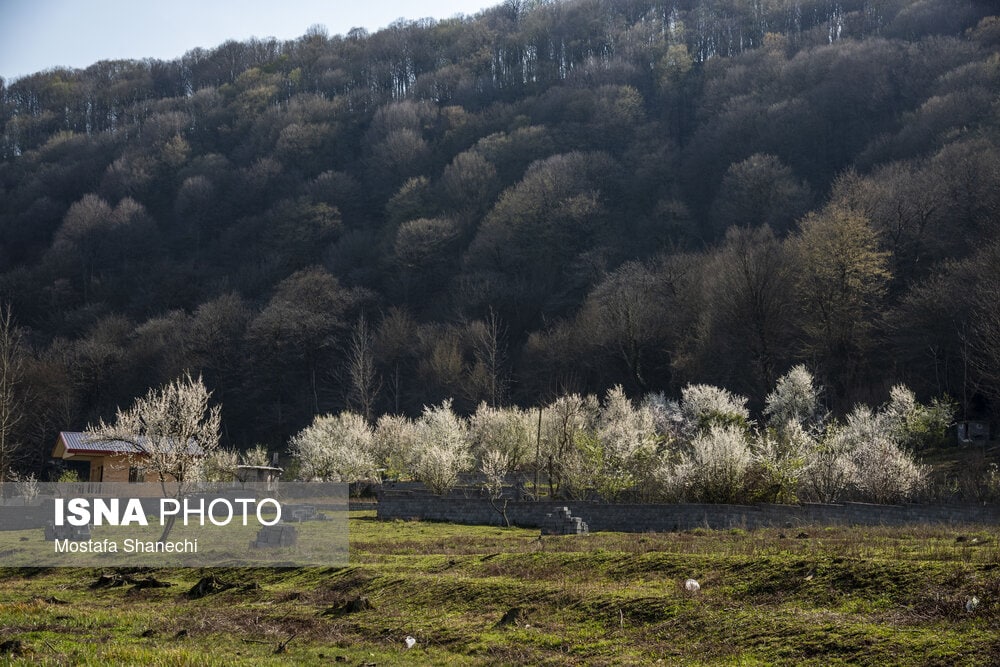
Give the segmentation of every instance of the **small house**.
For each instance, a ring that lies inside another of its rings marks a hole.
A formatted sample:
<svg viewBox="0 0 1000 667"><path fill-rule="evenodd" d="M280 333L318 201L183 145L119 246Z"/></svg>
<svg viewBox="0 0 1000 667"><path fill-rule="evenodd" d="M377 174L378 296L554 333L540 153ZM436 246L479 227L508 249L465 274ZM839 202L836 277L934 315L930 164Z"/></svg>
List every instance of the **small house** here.
<svg viewBox="0 0 1000 667"><path fill-rule="evenodd" d="M235 480L242 484L252 483L257 484L263 484L267 490L272 490L276 488L282 473L284 469L274 466L246 465L240 465L236 467L234 475Z"/></svg>
<svg viewBox="0 0 1000 667"><path fill-rule="evenodd" d="M90 439L86 434L79 432L61 432L52 453L53 458L69 462L80 462L86 464L82 469L83 482L139 482L137 470L129 467L128 456L139 452L135 446L121 441L102 441ZM73 466L79 470L81 466Z"/></svg>
<svg viewBox="0 0 1000 667"><path fill-rule="evenodd" d="M134 466L130 466L129 456L134 462L136 455L142 456L145 452L142 448L127 442L98 440L80 432L61 432L52 453L52 457L69 463L82 474L83 481L95 483L112 482L122 482L135 483L144 481L141 471ZM194 443L189 443L189 452L199 455L202 450Z"/></svg>

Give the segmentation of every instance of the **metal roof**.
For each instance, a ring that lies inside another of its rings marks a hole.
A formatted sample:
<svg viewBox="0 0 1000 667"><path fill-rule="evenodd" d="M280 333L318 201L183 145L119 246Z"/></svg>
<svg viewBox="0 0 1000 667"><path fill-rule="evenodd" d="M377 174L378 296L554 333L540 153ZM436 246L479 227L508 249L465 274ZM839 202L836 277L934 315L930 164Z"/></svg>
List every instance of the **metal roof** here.
<svg viewBox="0 0 1000 667"><path fill-rule="evenodd" d="M144 448L138 448L130 443L117 440L113 441L92 439L88 434L80 432L61 432L60 436L65 446L67 453L81 453L85 452L92 453L96 452L113 454L118 453L125 454L143 452ZM189 442L188 447L188 452L193 455L203 454L201 449L195 442ZM140 437L140 445L148 439Z"/></svg>

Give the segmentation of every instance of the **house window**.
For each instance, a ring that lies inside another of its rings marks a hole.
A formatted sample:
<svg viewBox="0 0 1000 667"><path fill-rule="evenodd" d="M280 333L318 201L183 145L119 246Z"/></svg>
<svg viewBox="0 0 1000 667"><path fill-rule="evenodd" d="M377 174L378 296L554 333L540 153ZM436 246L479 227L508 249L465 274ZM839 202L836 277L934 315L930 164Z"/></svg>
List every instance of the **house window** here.
<svg viewBox="0 0 1000 667"><path fill-rule="evenodd" d="M144 481L144 475L138 468L134 466L130 466L129 471L129 477L128 479L129 483L139 483Z"/></svg>

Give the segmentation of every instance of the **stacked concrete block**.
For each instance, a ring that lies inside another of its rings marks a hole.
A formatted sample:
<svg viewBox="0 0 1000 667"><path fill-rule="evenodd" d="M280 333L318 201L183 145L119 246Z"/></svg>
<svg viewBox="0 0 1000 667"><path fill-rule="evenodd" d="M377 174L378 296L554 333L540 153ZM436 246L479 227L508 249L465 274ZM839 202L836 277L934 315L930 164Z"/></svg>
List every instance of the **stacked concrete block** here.
<svg viewBox="0 0 1000 667"><path fill-rule="evenodd" d="M312 519L316 516L316 510L314 506L308 505L300 505L292 507L290 512L291 518L294 521L300 522Z"/></svg>
<svg viewBox="0 0 1000 667"><path fill-rule="evenodd" d="M589 534L588 524L579 517L572 517L568 507L561 507L552 513L546 514L541 526L541 531L543 535L572 535Z"/></svg>
<svg viewBox="0 0 1000 667"><path fill-rule="evenodd" d="M85 541L91 539L90 525L82 526L75 526L69 525L55 526L53 522L47 522L44 530L46 541L66 540L77 541Z"/></svg>
<svg viewBox="0 0 1000 667"><path fill-rule="evenodd" d="M255 549L284 547L295 546L297 539L297 528L286 524L277 524L272 526L263 526L258 532L255 540L250 543L250 548Z"/></svg>
<svg viewBox="0 0 1000 667"><path fill-rule="evenodd" d="M309 505L295 505L290 507L290 515L292 520L298 522L313 520L325 520L328 518L325 513L318 512L315 506Z"/></svg>

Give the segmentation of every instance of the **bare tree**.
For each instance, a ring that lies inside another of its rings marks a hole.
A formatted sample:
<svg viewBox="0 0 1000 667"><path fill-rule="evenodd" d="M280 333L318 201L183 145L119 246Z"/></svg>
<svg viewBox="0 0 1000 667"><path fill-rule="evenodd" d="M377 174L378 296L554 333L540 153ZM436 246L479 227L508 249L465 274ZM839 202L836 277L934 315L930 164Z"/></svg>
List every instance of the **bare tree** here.
<svg viewBox="0 0 1000 667"><path fill-rule="evenodd" d="M660 353L655 344L662 338L663 323L671 318L661 306L662 301L656 278L645 266L637 262L629 262L620 267L597 287L590 295L583 309L581 322L592 331L593 340L623 361L636 386L645 391L649 388L646 372L646 362Z"/></svg>
<svg viewBox="0 0 1000 667"><path fill-rule="evenodd" d="M373 336L363 313L355 324L349 345L348 352L347 370L350 382L349 403L359 410L368 422L374 422L374 409L382 384L376 369Z"/></svg>
<svg viewBox="0 0 1000 667"><path fill-rule="evenodd" d="M484 477L483 486L492 508L501 516L505 527L510 527L510 521L506 512L508 499L503 497L503 488L506 477L510 470L510 458L504 453L495 449L491 449L482 457L479 470Z"/></svg>
<svg viewBox="0 0 1000 667"><path fill-rule="evenodd" d="M86 434L90 440L123 442L131 446L131 451L126 456L127 465L144 477L151 476L160 483L164 497L182 498L193 482L202 479L202 462L219 450L220 406L209 407L210 393L205 387L200 376L196 379L187 374L162 388L150 390L145 397L138 398L127 411L118 410L114 422L110 425L102 419L96 427L88 427ZM160 540L165 541L174 525L174 515L169 515Z"/></svg>
<svg viewBox="0 0 1000 667"><path fill-rule="evenodd" d="M14 321L10 305L7 304L0 309L0 483L4 480L21 454L22 444L18 437L18 428L25 416L25 400L23 391L24 361L22 336Z"/></svg>
<svg viewBox="0 0 1000 667"><path fill-rule="evenodd" d="M474 352L476 363L475 373L484 385L487 401L492 408L503 403L508 389L507 354L507 328L491 306L485 321L476 322L472 328Z"/></svg>
<svg viewBox="0 0 1000 667"><path fill-rule="evenodd" d="M972 352L970 361L985 389L993 396L1000 397L1000 300L997 296L1000 291L1000 270L996 263L1000 258L1000 243L994 243L981 250L973 261L979 279L972 296L971 333Z"/></svg>
<svg viewBox="0 0 1000 667"><path fill-rule="evenodd" d="M716 345L726 345L725 363L732 365L744 349L756 380L754 387L759 391L774 385L783 350L789 346L790 328L787 323L787 312L793 308L790 263L782 244L767 226L756 229L730 227L722 247L715 255L712 267L712 310L720 326Z"/></svg>

